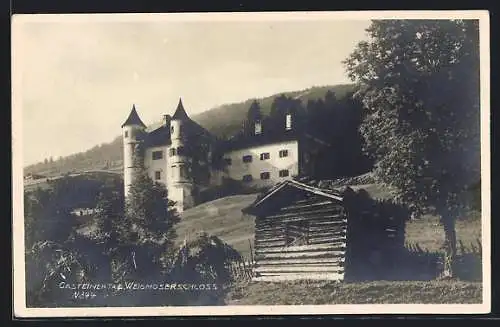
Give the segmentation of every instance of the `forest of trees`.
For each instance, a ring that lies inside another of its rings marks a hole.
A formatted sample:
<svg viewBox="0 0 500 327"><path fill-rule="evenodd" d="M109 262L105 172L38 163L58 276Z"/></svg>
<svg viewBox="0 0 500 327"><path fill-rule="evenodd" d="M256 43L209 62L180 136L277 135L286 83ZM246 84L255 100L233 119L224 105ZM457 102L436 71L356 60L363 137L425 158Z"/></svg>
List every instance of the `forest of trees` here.
<svg viewBox="0 0 500 327"><path fill-rule="evenodd" d="M221 302L229 277L227 263L242 259L238 252L217 238L203 233L180 247L174 246L176 235L174 227L180 219L163 185L152 182L144 169L138 169L134 176L136 182L131 188L129 197L124 201L122 180L118 175L95 179L89 176L66 177L50 182L50 188L25 193L25 225L26 297L28 307L90 306L188 305L192 303L214 304ZM209 292L202 290L192 290L188 292L165 292L161 290L140 292L125 289L126 283L159 284L169 283L202 283L216 287ZM66 289L60 285L82 285L86 283L104 285L120 285L120 287L97 291ZM97 209L93 215L82 221L71 214L72 210L81 207L89 207ZM81 231L84 226L93 228L85 233Z"/></svg>
<svg viewBox="0 0 500 327"><path fill-rule="evenodd" d="M305 103L300 99L296 99L284 94L275 97L271 104L269 114L264 113L259 102L255 100L249 106L246 118L242 127L235 138L245 143L245 139L250 140L254 135L254 122L262 122L262 138L277 139L285 133L286 115L291 113L293 122L292 129L299 138L302 133L308 133L331 145L324 150L324 160L323 169L316 171L316 175L311 177L322 179L330 179L354 176L367 172L372 168L373 160L363 152L363 139L358 129L363 119L364 112L360 101L354 98L354 92L348 92L338 98L333 90L328 90L323 97L309 100Z"/></svg>

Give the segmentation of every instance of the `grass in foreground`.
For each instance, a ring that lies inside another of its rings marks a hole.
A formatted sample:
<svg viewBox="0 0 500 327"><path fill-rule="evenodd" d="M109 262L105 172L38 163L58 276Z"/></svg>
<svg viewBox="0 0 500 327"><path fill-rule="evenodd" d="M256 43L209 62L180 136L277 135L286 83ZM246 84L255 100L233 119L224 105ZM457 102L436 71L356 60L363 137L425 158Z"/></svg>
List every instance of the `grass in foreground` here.
<svg viewBox="0 0 500 327"><path fill-rule="evenodd" d="M226 297L226 305L311 305L334 304L459 304L467 304L482 303L482 284L475 282L433 280L435 281L406 281L402 282L384 281L347 283L341 282L295 281L278 283L264 282L253 282L236 284Z"/></svg>

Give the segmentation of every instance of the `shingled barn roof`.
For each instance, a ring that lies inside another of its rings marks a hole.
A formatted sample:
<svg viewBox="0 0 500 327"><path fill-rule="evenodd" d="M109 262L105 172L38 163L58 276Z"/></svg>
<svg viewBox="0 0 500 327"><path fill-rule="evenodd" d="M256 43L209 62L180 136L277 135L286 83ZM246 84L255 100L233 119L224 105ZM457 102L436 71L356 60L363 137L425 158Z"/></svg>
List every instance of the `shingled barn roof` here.
<svg viewBox="0 0 500 327"><path fill-rule="evenodd" d="M366 192L372 199L379 200L390 200L394 198L394 194L392 189L386 186L375 182L371 174L367 173L356 177L344 178L333 180L315 180L308 177L301 177L284 181L277 184L267 191L259 195L255 201L249 206L243 209L243 213L252 214L256 208L266 201L272 198L273 195L288 186L292 187L341 201L346 191L351 190L355 192Z"/></svg>

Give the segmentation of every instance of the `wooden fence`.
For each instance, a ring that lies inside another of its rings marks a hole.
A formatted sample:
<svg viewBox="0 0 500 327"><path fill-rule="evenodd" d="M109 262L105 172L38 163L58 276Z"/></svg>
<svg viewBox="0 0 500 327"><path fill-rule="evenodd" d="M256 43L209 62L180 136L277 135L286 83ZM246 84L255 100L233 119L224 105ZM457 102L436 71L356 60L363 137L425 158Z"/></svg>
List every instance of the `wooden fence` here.
<svg viewBox="0 0 500 327"><path fill-rule="evenodd" d="M479 281L482 277L482 245L480 239L475 239L477 240L467 243L460 240L457 243L457 251L455 259L455 274L461 279ZM421 247L418 243L414 243L406 242L405 246L407 250L407 257L405 263L406 267L411 267L414 273L428 276L430 278L435 278L439 276L443 269L443 262L444 250L430 251Z"/></svg>
<svg viewBox="0 0 500 327"><path fill-rule="evenodd" d="M235 282L245 281L249 281L255 276L254 271L254 263L249 260L243 260L245 261L241 261L231 262L228 267L227 267L232 277L232 281Z"/></svg>
<svg viewBox="0 0 500 327"><path fill-rule="evenodd" d="M247 257L243 257L242 260L231 261L231 262L227 264L226 268L229 272L231 276L232 282L249 281L254 277L255 277L255 273L254 269L255 267L255 263L252 244L251 240L249 238L248 242L249 246L249 254Z"/></svg>
<svg viewBox="0 0 500 327"><path fill-rule="evenodd" d="M474 254L481 256L482 254L482 244L480 239L476 238L474 242L470 242L469 244L464 243L462 240L458 240L457 245L457 255L461 255ZM405 246L407 250L411 253L419 254L424 255L428 255L441 253L442 251L436 252L438 251L430 251L427 249L423 249L418 243L412 242L405 242Z"/></svg>

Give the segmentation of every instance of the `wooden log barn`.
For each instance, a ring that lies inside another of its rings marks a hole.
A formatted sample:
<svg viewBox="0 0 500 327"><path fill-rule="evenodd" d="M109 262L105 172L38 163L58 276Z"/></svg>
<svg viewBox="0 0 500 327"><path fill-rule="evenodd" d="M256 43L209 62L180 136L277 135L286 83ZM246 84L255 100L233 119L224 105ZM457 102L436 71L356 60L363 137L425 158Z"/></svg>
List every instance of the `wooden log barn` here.
<svg viewBox="0 0 500 327"><path fill-rule="evenodd" d="M304 279L329 280L344 280L346 269L351 262L350 256L364 260L375 250L385 254L384 258L390 258L393 252L386 249L395 249L395 243L404 244L404 231L391 215L382 220L366 206L367 201L357 204L358 194L349 187L333 189L320 187L295 180L286 180L258 197L255 202L242 210L244 214L255 216L254 263L254 281L274 281Z"/></svg>

